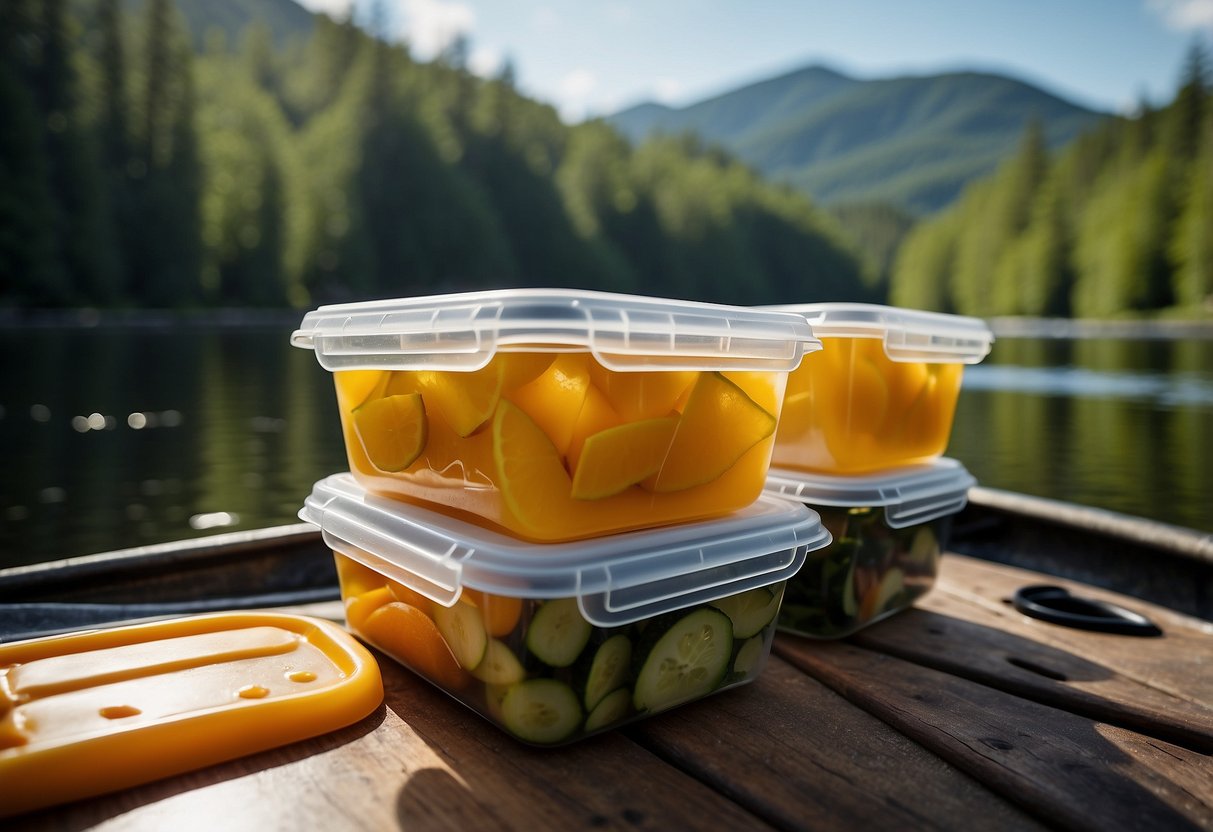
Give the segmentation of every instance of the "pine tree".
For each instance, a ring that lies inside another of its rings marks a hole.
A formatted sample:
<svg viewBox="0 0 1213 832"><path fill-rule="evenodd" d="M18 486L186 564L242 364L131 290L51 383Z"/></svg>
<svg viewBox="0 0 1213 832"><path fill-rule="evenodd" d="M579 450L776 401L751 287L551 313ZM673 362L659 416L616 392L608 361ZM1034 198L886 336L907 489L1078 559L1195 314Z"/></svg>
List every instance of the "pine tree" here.
<svg viewBox="0 0 1213 832"><path fill-rule="evenodd" d="M39 22L34 0L10 0L0 5L0 111L4 118L4 127L0 131L0 296L1 302L38 305L62 300L68 293L67 277L54 234L54 209L48 182L48 165L43 139L43 120L33 90L34 69L37 59L34 48Z"/></svg>

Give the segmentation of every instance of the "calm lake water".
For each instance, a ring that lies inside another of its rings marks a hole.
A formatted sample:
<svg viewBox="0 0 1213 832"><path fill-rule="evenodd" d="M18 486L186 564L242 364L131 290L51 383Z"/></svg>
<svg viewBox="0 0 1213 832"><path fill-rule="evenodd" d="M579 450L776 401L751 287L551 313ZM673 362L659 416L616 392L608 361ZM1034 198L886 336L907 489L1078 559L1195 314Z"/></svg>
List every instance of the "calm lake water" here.
<svg viewBox="0 0 1213 832"><path fill-rule="evenodd" d="M39 327L0 329L0 448L5 469L0 481L0 567L241 529L296 522L296 512L316 479L346 467L330 378L310 353L288 346L289 327L105 326L93 328ZM1002 339L985 363L967 370L949 454L963 461L982 484L1107 508L1208 531L1213 529L1213 340Z"/></svg>

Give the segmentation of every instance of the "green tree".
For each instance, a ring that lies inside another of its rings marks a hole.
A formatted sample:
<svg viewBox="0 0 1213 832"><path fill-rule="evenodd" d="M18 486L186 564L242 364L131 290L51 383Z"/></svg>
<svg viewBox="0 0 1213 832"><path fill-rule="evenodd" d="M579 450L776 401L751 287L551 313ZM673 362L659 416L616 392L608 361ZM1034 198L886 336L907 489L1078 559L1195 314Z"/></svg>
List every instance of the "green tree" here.
<svg viewBox="0 0 1213 832"><path fill-rule="evenodd" d="M201 251L199 209L201 171L199 167L194 119L194 87L189 47L169 0L148 0L144 34L144 93L142 103L142 130L139 136L143 177L138 186L139 216L139 244L132 253L131 263L133 294L141 303L157 307L176 307L197 304L201 295Z"/></svg>
<svg viewBox="0 0 1213 832"><path fill-rule="evenodd" d="M4 114L4 128L0 130L0 294L4 303L39 304L65 300L69 292L67 277L54 236L54 209L48 184L46 152L43 141L43 121L33 91L34 66L37 59L35 49L39 20L33 0L13 0L0 5L0 113Z"/></svg>

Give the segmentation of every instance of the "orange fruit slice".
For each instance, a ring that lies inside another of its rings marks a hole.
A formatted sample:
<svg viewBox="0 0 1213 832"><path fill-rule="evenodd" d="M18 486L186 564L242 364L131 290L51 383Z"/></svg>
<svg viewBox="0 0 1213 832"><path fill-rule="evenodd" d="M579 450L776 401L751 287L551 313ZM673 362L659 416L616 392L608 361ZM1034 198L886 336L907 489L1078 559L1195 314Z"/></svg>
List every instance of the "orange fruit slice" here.
<svg viewBox="0 0 1213 832"><path fill-rule="evenodd" d="M634 421L666 416L673 411L681 395L694 384L697 373L692 371L619 372L609 370L594 362L589 366L594 386L601 390L623 421Z"/></svg>
<svg viewBox="0 0 1213 832"><path fill-rule="evenodd" d="M465 588L463 594L479 608L487 631L492 637L499 638L509 635L515 628L521 616L523 604L522 598L493 595L476 590Z"/></svg>
<svg viewBox="0 0 1213 832"><path fill-rule="evenodd" d="M501 366L493 363L481 369L470 372L446 371L418 371L414 376L416 383L426 400L459 436L469 436L489 420L499 400L502 384Z"/></svg>
<svg viewBox="0 0 1213 832"><path fill-rule="evenodd" d="M493 453L497 476L496 481L506 507L524 529L537 533L545 531L554 523L559 524L563 508L570 500L571 482L560 455L548 435L520 408L503 399L492 421Z"/></svg>
<svg viewBox="0 0 1213 832"><path fill-rule="evenodd" d="M352 410L374 398L381 398L383 386L390 373L378 370L343 370L334 372L334 380L338 391L340 404L345 409Z"/></svg>
<svg viewBox="0 0 1213 832"><path fill-rule="evenodd" d="M356 595L352 595L347 592L345 599L345 614L348 627L354 630L361 630L370 614L379 608L395 600L387 587L380 586L376 589Z"/></svg>
<svg viewBox="0 0 1213 832"><path fill-rule="evenodd" d="M354 410L353 415L354 429L370 462L381 472L401 472L415 461L425 447L427 436L426 410L420 394L395 395L370 401Z"/></svg>
<svg viewBox="0 0 1213 832"><path fill-rule="evenodd" d="M776 416L761 407L733 382L718 372L703 372L698 378L680 418L667 456L659 472L644 483L651 491L666 492L682 490L713 481L733 466L749 449L773 434L776 426Z"/></svg>
<svg viewBox="0 0 1213 832"><path fill-rule="evenodd" d="M424 612L406 603L393 601L373 611L363 623L360 632L375 645L444 688L459 691L470 679L469 674L462 669L434 622Z"/></svg>
<svg viewBox="0 0 1213 832"><path fill-rule="evenodd" d="M586 440L572 483L571 497L584 500L599 499L616 494L658 472L661 468L679 423L679 416L668 416L626 423L595 433Z"/></svg>
<svg viewBox="0 0 1213 832"><path fill-rule="evenodd" d="M588 355L583 353L562 354L555 359L546 371L529 383L514 390L508 398L532 419L550 439L562 457L567 451L571 443L574 426L583 406L590 384Z"/></svg>
<svg viewBox="0 0 1213 832"><path fill-rule="evenodd" d="M555 354L551 353L516 352L500 353L493 360L501 365L502 383L503 391L508 391L531 382L547 370L556 358Z"/></svg>
<svg viewBox="0 0 1213 832"><path fill-rule="evenodd" d="M620 424L622 420L612 407L606 397L592 384L588 390L580 412L574 424L569 447L566 454L569 472L576 471L581 453L585 443L589 436Z"/></svg>

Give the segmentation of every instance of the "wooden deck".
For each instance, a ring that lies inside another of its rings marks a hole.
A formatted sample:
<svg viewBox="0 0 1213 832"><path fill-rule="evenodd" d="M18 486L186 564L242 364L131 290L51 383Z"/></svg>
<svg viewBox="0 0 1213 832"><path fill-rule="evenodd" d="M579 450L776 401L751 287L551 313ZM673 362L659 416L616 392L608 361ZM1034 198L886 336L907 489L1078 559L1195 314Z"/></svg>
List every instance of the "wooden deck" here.
<svg viewBox="0 0 1213 832"><path fill-rule="evenodd" d="M780 635L768 666L756 682L565 748L541 751L520 745L423 681L384 657L385 704L364 721L334 734L116 794L12 819L6 829L262 830L427 829L857 829L1213 829L1213 625L1132 599L1014 568L949 554L936 587L918 606L842 642L816 642ZM1134 638L1066 629L1022 616L1004 601L1021 585L1055 582L1149 615L1164 631L1162 638Z"/></svg>

